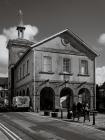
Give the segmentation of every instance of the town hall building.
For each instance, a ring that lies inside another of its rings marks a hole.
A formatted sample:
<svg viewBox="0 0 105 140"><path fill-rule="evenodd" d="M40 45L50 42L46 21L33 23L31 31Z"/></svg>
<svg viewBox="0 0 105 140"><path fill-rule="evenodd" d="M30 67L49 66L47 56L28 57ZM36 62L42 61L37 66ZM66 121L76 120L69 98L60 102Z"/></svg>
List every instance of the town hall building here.
<svg viewBox="0 0 105 140"><path fill-rule="evenodd" d="M12 103L12 98L15 96L30 96L30 105L33 109L33 111L48 110L52 110L57 108L62 107L61 98L66 96L69 100L69 105L71 109L74 102L77 103L79 102L84 103L88 103L90 108L91 109L95 108L96 97L95 88L95 59L97 55L96 52L91 49L87 44L71 31L68 28L51 36L37 43L32 42L28 40L24 39L24 32L25 28L22 24L17 27L18 36L17 34L17 39L9 40L7 47L9 51L9 55L8 78L8 89L10 101L10 106Z"/></svg>

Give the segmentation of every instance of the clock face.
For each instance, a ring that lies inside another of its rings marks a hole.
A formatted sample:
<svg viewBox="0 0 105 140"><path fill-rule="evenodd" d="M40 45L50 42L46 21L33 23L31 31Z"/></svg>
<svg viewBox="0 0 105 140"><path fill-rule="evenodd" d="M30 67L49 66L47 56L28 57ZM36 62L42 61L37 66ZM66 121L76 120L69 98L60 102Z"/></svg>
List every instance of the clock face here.
<svg viewBox="0 0 105 140"><path fill-rule="evenodd" d="M21 57L22 56L24 52L18 52L18 57Z"/></svg>
<svg viewBox="0 0 105 140"><path fill-rule="evenodd" d="M70 44L70 43L69 39L65 38L66 39L62 38L61 41L64 46L66 46Z"/></svg>

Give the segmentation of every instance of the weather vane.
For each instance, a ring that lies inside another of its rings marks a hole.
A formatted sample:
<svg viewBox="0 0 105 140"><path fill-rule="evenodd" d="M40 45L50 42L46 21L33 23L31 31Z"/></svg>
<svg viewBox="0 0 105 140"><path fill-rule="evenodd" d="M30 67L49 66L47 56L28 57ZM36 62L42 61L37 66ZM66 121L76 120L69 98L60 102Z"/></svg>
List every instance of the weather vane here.
<svg viewBox="0 0 105 140"><path fill-rule="evenodd" d="M22 10L19 10L19 25L22 26L23 26L23 14Z"/></svg>

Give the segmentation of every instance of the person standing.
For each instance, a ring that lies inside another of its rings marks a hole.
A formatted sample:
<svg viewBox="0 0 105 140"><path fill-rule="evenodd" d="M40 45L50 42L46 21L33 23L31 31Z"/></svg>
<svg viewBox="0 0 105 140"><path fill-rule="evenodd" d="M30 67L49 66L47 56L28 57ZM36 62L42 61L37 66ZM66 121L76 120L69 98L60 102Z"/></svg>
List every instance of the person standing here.
<svg viewBox="0 0 105 140"><path fill-rule="evenodd" d="M77 108L76 103L73 103L72 109L73 115L73 121L76 117L77 113Z"/></svg>
<svg viewBox="0 0 105 140"><path fill-rule="evenodd" d="M78 102L77 105L77 110L78 120L78 122L82 113L82 103Z"/></svg>
<svg viewBox="0 0 105 140"><path fill-rule="evenodd" d="M84 123L86 119L89 120L90 123L90 112L88 103L86 103L84 110Z"/></svg>

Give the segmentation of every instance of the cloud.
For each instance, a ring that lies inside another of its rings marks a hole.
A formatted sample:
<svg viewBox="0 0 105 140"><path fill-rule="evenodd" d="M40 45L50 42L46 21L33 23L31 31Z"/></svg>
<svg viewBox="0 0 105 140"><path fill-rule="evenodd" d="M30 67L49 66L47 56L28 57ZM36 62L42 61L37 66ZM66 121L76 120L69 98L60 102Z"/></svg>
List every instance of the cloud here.
<svg viewBox="0 0 105 140"><path fill-rule="evenodd" d="M3 29L3 33L7 39L16 39L17 37L17 32L16 27L11 27L8 29Z"/></svg>
<svg viewBox="0 0 105 140"><path fill-rule="evenodd" d="M8 66L7 68L8 64L8 50L6 48L7 43L7 39L4 35L0 35L0 75L1 77L6 76L7 76L7 72Z"/></svg>
<svg viewBox="0 0 105 140"><path fill-rule="evenodd" d="M37 35L38 31L38 28L36 26L26 25L25 26L26 28L24 34L24 38L30 40L30 41L34 41L35 39L33 38ZM16 39L18 37L18 33L16 29L18 27L13 26L15 27L11 27L8 29L3 29L3 34L9 39Z"/></svg>
<svg viewBox="0 0 105 140"><path fill-rule="evenodd" d="M105 33L104 33L100 35L98 39L98 43L102 45L105 45Z"/></svg>
<svg viewBox="0 0 105 140"><path fill-rule="evenodd" d="M0 73L0 77L8 77L8 73L2 74L4 73Z"/></svg>
<svg viewBox="0 0 105 140"><path fill-rule="evenodd" d="M96 83L100 85L105 82L105 66L97 68L96 69Z"/></svg>
<svg viewBox="0 0 105 140"><path fill-rule="evenodd" d="M38 31L38 28L34 26L29 25L25 25L26 29L24 33L24 38L29 40L34 41L35 39L33 38L37 35Z"/></svg>
<svg viewBox="0 0 105 140"><path fill-rule="evenodd" d="M11 39L16 39L18 37L18 33L15 26L13 27L11 27L7 29L3 29L3 33L1 34L0 35L0 77L6 77L8 74L7 75L8 71L8 50L6 49L7 43L8 40ZM25 26L26 28L24 34L24 38L29 40L32 41L36 41L35 39L35 35L36 36L38 32L38 28L36 26L26 25Z"/></svg>

